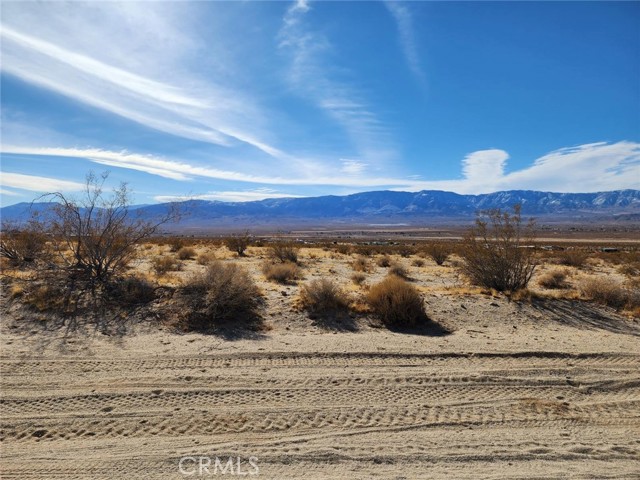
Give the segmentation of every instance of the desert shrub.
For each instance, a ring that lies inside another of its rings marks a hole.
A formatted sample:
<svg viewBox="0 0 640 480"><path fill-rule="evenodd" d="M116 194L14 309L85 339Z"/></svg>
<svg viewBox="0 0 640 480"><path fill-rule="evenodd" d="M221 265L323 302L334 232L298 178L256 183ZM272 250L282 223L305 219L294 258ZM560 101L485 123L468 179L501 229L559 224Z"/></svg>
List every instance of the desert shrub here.
<svg viewBox="0 0 640 480"><path fill-rule="evenodd" d="M128 306L151 302L155 297L155 288L153 284L146 280L138 277L129 276L110 283L108 287L110 297L120 303Z"/></svg>
<svg viewBox="0 0 640 480"><path fill-rule="evenodd" d="M406 244L399 244L396 250L397 252L401 257L405 258L409 257L415 253L415 249L413 246Z"/></svg>
<svg viewBox="0 0 640 480"><path fill-rule="evenodd" d="M66 301L67 293L64 288L58 283L49 282L45 284L39 284L30 286L23 297L23 303L41 312L52 311L63 313L66 308Z"/></svg>
<svg viewBox="0 0 640 480"><path fill-rule="evenodd" d="M36 221L31 221L27 225L17 227L8 223L3 223L0 233L0 256L9 259L13 264L31 263L42 257L47 248L47 237L42 228L42 224Z"/></svg>
<svg viewBox="0 0 640 480"><path fill-rule="evenodd" d="M538 279L538 284L543 287L549 289L563 289L568 287L566 280L567 274L564 270L556 269L548 272L541 276L539 280Z"/></svg>
<svg viewBox="0 0 640 480"><path fill-rule="evenodd" d="M194 248L190 247L183 247L177 252L177 256L179 260L190 260L196 257L196 252Z"/></svg>
<svg viewBox="0 0 640 480"><path fill-rule="evenodd" d="M200 265L206 265L210 263L216 259L215 255L211 253L202 253L197 257L196 262Z"/></svg>
<svg viewBox="0 0 640 480"><path fill-rule="evenodd" d="M415 326L427 320L426 314L424 310L422 299L416 288L402 279L394 275L389 275L379 283L371 287L366 298L368 304L373 311L381 320L385 325L392 326Z"/></svg>
<svg viewBox="0 0 640 480"><path fill-rule="evenodd" d="M352 282L357 285L362 285L365 281L367 276L362 273L354 273L351 277Z"/></svg>
<svg viewBox="0 0 640 480"><path fill-rule="evenodd" d="M182 300L184 309L183 313L186 323L185 327L190 330L209 329L219 323L233 320L242 321L249 321L258 317L258 308L261 302L261 293L248 272L240 266L233 264L228 264L216 261L207 266L204 272L195 275L187 281L181 288Z"/></svg>
<svg viewBox="0 0 640 480"><path fill-rule="evenodd" d="M279 261L283 263L288 262L298 264L298 257L299 249L291 242L282 241L278 241L269 246L269 256L273 259Z"/></svg>
<svg viewBox="0 0 640 480"><path fill-rule="evenodd" d="M424 260L423 260L419 258L418 259L414 259L412 262L412 265L419 268L423 267L425 264Z"/></svg>
<svg viewBox="0 0 640 480"><path fill-rule="evenodd" d="M353 249L356 254L361 256L368 257L372 256L375 252L375 250L373 246L369 245L358 245Z"/></svg>
<svg viewBox="0 0 640 480"><path fill-rule="evenodd" d="M527 225L523 225L520 206L516 204L513 214L496 209L483 212L479 214L476 224L465 236L461 253L464 262L462 270L468 277L472 283L499 291L513 292L527 287L536 267L533 248L526 248L534 239L534 225L532 220Z"/></svg>
<svg viewBox="0 0 640 480"><path fill-rule="evenodd" d="M172 271L177 271L181 270L182 266L181 262L175 258L168 256L157 256L152 259L151 266L154 271L158 275L162 275Z"/></svg>
<svg viewBox="0 0 640 480"><path fill-rule="evenodd" d="M442 243L432 243L427 245L424 250L427 255L440 266L447 260L451 253L450 248L446 245Z"/></svg>
<svg viewBox="0 0 640 480"><path fill-rule="evenodd" d="M578 250L567 250L557 257L557 263L561 265L569 266L577 268L583 268L589 255L586 252Z"/></svg>
<svg viewBox="0 0 640 480"><path fill-rule="evenodd" d="M283 263L274 264L270 263L265 263L262 268L262 271L266 279L272 281L283 284L291 283L293 281L301 278L301 272L299 267L294 263L287 262Z"/></svg>
<svg viewBox="0 0 640 480"><path fill-rule="evenodd" d="M224 241L225 246L231 251L236 253L240 256L244 256L246 249L250 246L251 242L251 237L248 231L241 234L237 234L227 238Z"/></svg>
<svg viewBox="0 0 640 480"><path fill-rule="evenodd" d="M585 297L596 302L619 310L625 308L632 310L640 307L640 295L637 291L626 288L620 283L612 279L604 277L590 277L583 280L579 285L580 291Z"/></svg>
<svg viewBox="0 0 640 480"><path fill-rule="evenodd" d="M351 253L352 246L345 244L338 244L335 248L336 253L342 254L343 255L347 255Z"/></svg>
<svg viewBox="0 0 640 480"><path fill-rule="evenodd" d="M640 275L640 263L626 263L618 266L617 271L622 274L629 277L636 277Z"/></svg>
<svg viewBox="0 0 640 480"><path fill-rule="evenodd" d="M348 300L346 295L339 286L329 279L324 278L311 281L303 286L300 293L301 305L306 309L315 313L329 313L335 311L348 309Z"/></svg>
<svg viewBox="0 0 640 480"><path fill-rule="evenodd" d="M379 267L386 268L390 266L392 262L391 258L387 255L383 255L383 256L379 258L376 262L376 263Z"/></svg>
<svg viewBox="0 0 640 480"><path fill-rule="evenodd" d="M183 239L179 237L172 237L167 242L172 253L178 252L179 250L186 246L186 241Z"/></svg>
<svg viewBox="0 0 640 480"><path fill-rule="evenodd" d="M409 273L405 266L398 262L392 262L389 268L388 272L389 274L394 275L403 279L409 279Z"/></svg>
<svg viewBox="0 0 640 480"><path fill-rule="evenodd" d="M360 256L358 256L352 263L351 261L351 265L354 271L359 272L367 272L371 271L371 266L369 261L366 257Z"/></svg>

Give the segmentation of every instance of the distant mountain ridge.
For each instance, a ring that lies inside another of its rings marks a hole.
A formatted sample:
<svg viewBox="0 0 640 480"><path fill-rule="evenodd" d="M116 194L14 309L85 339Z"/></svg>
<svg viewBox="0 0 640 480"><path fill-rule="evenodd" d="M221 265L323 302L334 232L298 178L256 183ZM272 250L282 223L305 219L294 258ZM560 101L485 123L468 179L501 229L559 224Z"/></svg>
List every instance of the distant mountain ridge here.
<svg viewBox="0 0 640 480"><path fill-rule="evenodd" d="M562 193L516 190L476 195L465 195L441 191L400 192L396 191L374 191L342 196L328 196L297 198L280 198L246 202L229 202L198 200L183 201L184 210L189 213L179 223L183 226L196 227L219 224L234 225L273 224L280 220L305 223L321 222L360 223L366 222L403 221L414 223L421 221L455 219L463 220L473 218L477 211L496 208L510 209L516 204L521 204L523 215L550 218L556 217L580 219L615 217L636 221L640 212L640 190L623 190L593 193ZM21 222L29 217L29 207L46 215L52 204L37 204L21 203L0 209L0 216L5 220ZM134 206L136 214L149 219L157 217L166 211L168 203L154 205Z"/></svg>

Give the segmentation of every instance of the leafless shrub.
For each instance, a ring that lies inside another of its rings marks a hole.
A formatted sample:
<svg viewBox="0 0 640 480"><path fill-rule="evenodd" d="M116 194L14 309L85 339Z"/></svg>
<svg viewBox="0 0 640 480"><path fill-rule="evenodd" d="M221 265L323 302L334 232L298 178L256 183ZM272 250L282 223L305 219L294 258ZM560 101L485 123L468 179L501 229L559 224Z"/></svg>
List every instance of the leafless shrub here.
<svg viewBox="0 0 640 480"><path fill-rule="evenodd" d="M247 230L243 233L234 235L225 239L224 242L225 245L229 250L238 254L238 256L244 256L246 249L250 246L251 242L251 236Z"/></svg>
<svg viewBox="0 0 640 480"><path fill-rule="evenodd" d="M398 245L396 250L399 255L404 258L408 258L409 257L415 253L415 249L413 246L406 244L401 244L399 245Z"/></svg>
<svg viewBox="0 0 640 480"><path fill-rule="evenodd" d="M299 266L294 263L288 262L280 263L275 264L269 263L265 263L262 268L262 271L266 279L272 281L283 284L287 284L301 278L302 276Z"/></svg>
<svg viewBox="0 0 640 480"><path fill-rule="evenodd" d="M14 264L32 263L43 256L47 249L47 237L44 231L41 223L36 220L32 220L23 226L14 225L7 222L3 222L0 234L0 256L8 259Z"/></svg>
<svg viewBox="0 0 640 480"><path fill-rule="evenodd" d="M542 275L538 281L538 284L543 287L549 289L563 289L568 287L566 280L567 275L566 271L558 269L554 269Z"/></svg>
<svg viewBox="0 0 640 480"><path fill-rule="evenodd" d="M463 273L467 275L472 283L499 291L513 292L527 287L536 267L533 249L527 247L532 243L534 236L534 225L532 220L527 225L523 225L520 206L516 204L513 215L498 209L481 212L476 222L476 226L465 235L461 255L464 260Z"/></svg>
<svg viewBox="0 0 640 480"><path fill-rule="evenodd" d="M444 264L447 260L451 253L451 249L446 244L440 243L431 243L426 246L424 250L426 254L440 266Z"/></svg>
<svg viewBox="0 0 640 480"><path fill-rule="evenodd" d="M586 252L578 250L565 250L557 259L558 264L578 268L583 268L589 255Z"/></svg>
<svg viewBox="0 0 640 480"><path fill-rule="evenodd" d="M338 244L335 248L336 253L338 253L342 255L347 255L351 253L352 248L350 245L344 244Z"/></svg>
<svg viewBox="0 0 640 480"><path fill-rule="evenodd" d="M152 268L157 275L163 275L169 272L182 270L182 265L180 261L175 258L171 256L157 256L152 259Z"/></svg>
<svg viewBox="0 0 640 480"><path fill-rule="evenodd" d="M622 274L628 277L636 277L640 276L640 263L625 263L627 264L622 264L618 266L617 271Z"/></svg>
<svg viewBox="0 0 640 480"><path fill-rule="evenodd" d="M196 254L196 252L194 248L190 247L183 247L177 252L177 256L179 260L190 260L195 258Z"/></svg>
<svg viewBox="0 0 640 480"><path fill-rule="evenodd" d="M366 298L368 304L376 315L380 318L385 325L392 326L415 326L426 321L427 316L424 310L422 299L416 288L402 279L394 275L389 275L381 282L371 287Z"/></svg>
<svg viewBox="0 0 640 480"><path fill-rule="evenodd" d="M167 242L170 248L170 252L174 253L179 251L182 248L186 246L186 244L185 240L179 237L171 237L168 242Z"/></svg>
<svg viewBox="0 0 640 480"><path fill-rule="evenodd" d="M133 276L120 278L110 283L108 287L108 295L120 304L124 306L130 306L147 303L151 301L155 298L155 290L154 285L145 279Z"/></svg>
<svg viewBox="0 0 640 480"><path fill-rule="evenodd" d="M323 278L324 279L314 280L304 285L301 290L300 296L301 300L301 304L304 308L313 312L322 314L340 310L344 310L348 308L348 300L346 295L339 286L329 279Z"/></svg>
<svg viewBox="0 0 640 480"><path fill-rule="evenodd" d="M294 263L298 264L298 256L299 250L292 242L284 241L278 241L269 246L269 256L273 259L279 261L283 263L287 262Z"/></svg>
<svg viewBox="0 0 640 480"><path fill-rule="evenodd" d="M210 263L216 259L215 255L210 253L203 253L198 256L196 260L199 265L206 265Z"/></svg>
<svg viewBox="0 0 640 480"><path fill-rule="evenodd" d="M258 315L258 308L261 302L261 293L247 271L237 264L228 264L216 261L207 266L204 272L195 275L184 284L181 290L185 321L184 327L189 330L209 329L222 322L235 321L240 322L252 320Z"/></svg>
<svg viewBox="0 0 640 480"><path fill-rule="evenodd" d="M362 273L354 273L351 277L352 282L357 285L359 286L363 284L364 283L366 279L366 275Z"/></svg>

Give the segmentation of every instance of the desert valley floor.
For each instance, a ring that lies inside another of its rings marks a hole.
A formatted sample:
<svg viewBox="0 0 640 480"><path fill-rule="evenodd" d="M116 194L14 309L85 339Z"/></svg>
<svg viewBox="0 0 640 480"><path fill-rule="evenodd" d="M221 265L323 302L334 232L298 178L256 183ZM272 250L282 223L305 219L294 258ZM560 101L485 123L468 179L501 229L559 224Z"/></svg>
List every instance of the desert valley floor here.
<svg viewBox="0 0 640 480"><path fill-rule="evenodd" d="M2 478L207 478L179 473L180 457L256 457L260 474L252 478L438 479L443 478L541 479L562 478L638 478L640 449L640 329L637 321L620 317L608 309L569 302L554 313L503 299L480 296L452 298L430 297L429 312L454 331L450 336L430 337L364 327L357 332L333 332L292 322L279 324L261 338L230 341L198 334L179 335L160 329L142 331L120 338L90 332L64 339L61 332L25 331L5 320L2 329L2 424L1 428Z"/></svg>

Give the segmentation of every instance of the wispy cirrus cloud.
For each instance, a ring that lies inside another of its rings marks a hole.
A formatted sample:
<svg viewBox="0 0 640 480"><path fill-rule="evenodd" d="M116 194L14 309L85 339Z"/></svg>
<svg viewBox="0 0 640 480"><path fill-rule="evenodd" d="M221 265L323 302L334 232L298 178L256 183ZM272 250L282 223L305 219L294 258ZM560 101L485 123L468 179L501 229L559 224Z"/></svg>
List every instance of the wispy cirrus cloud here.
<svg viewBox="0 0 640 480"><path fill-rule="evenodd" d="M509 153L498 149L482 150L470 153L461 162L462 178L453 180L419 180L414 176L403 178L366 175L366 165L359 161L343 160L343 175L328 174L300 176L284 175L255 175L237 171L216 169L192 164L186 161L136 153L90 149L22 147L2 146L2 153L18 155L78 158L104 165L136 170L175 180L186 181L197 177L255 184L260 185L262 198L286 196L291 194L263 190L273 185L347 187L361 191L388 188L407 191L430 190L440 190L476 194L504 190L525 189L561 192L592 192L631 188L637 188L640 175L640 143L623 141L615 143L600 142L558 149L535 160L529 167L505 173ZM230 191L214 192L218 196L231 192L228 197L241 195ZM3 179L3 185L16 188L16 184L5 184ZM38 186L38 180L33 180L30 185ZM38 191L51 189L40 187Z"/></svg>
<svg viewBox="0 0 640 480"><path fill-rule="evenodd" d="M413 18L408 6L400 2L388 0L384 2L386 7L393 17L397 26L399 37L399 42L405 59L410 70L422 85L426 87L427 78L420 59L416 40L413 22Z"/></svg>
<svg viewBox="0 0 640 480"><path fill-rule="evenodd" d="M184 33L189 31L186 18L192 5L154 4L153 10L132 2L109 2L107 7L94 3L23 3L3 5L2 46L2 70L23 80L160 131L185 138L227 147L242 144L250 145L272 157L281 158L284 153L262 137L269 136L263 127L265 115L257 100L245 92L219 82L192 70L188 64L191 50L198 51L204 48ZM107 40L110 48L103 48Z"/></svg>
<svg viewBox="0 0 640 480"><path fill-rule="evenodd" d="M86 186L78 182L64 180L48 177L22 174L3 171L0 177L0 185L3 187L8 187L35 192L46 192L59 191L63 192L72 191L80 191ZM2 194L7 195L12 195L3 188Z"/></svg>
<svg viewBox="0 0 640 480"><path fill-rule="evenodd" d="M266 188L258 188L260 189L248 190L224 191L213 191L203 194L190 195L188 199L201 200L211 200L227 202L242 202L255 201L267 199L286 198L302 198L302 196L289 194ZM161 202L168 202L184 200L182 196L160 195L154 197L155 200Z"/></svg>
<svg viewBox="0 0 640 480"><path fill-rule="evenodd" d="M300 0L293 3L286 11L279 34L279 49L290 58L287 79L296 91L326 113L345 130L351 143L359 155L371 162L382 163L396 156L395 149L391 136L385 124L381 121L354 84L338 80L335 67L331 65L327 58L332 52L334 47L328 38L314 29L306 20L312 9L307 1Z"/></svg>

